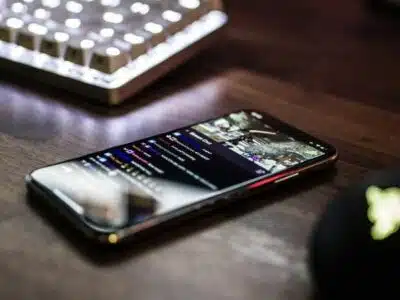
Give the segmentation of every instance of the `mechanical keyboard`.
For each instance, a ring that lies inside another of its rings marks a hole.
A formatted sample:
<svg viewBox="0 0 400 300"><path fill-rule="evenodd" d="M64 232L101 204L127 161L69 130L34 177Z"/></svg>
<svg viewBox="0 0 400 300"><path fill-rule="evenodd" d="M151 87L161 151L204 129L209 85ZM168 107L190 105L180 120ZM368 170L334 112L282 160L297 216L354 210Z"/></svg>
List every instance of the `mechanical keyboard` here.
<svg viewBox="0 0 400 300"><path fill-rule="evenodd" d="M80 93L87 97L113 105L119 104L155 80L180 64L204 47L226 23L228 19L219 0L69 0L22 0L18 1L0 0L0 70L17 72L53 85Z"/></svg>

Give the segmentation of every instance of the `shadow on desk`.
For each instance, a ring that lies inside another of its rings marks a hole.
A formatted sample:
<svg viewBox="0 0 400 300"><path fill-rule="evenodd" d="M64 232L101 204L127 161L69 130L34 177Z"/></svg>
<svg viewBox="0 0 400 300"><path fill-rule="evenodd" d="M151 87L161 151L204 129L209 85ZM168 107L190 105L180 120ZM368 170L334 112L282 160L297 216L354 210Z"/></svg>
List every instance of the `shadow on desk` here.
<svg viewBox="0 0 400 300"><path fill-rule="evenodd" d="M127 242L116 245L104 245L95 243L88 240L79 232L62 216L57 212L48 206L35 195L31 193L27 193L27 202L30 208L42 218L48 225L53 227L58 235L63 238L87 261L98 266L106 267L121 263L129 259L142 254L149 250L153 250L157 248L163 247L175 241L197 233L228 221L245 215L286 198L329 181L336 175L336 168L332 167L325 170L316 171L305 176L280 185L278 189L268 189L268 198L265 197L266 191L262 189L255 194L247 196L252 201L239 201L245 198L236 199L219 205L211 210L199 212L186 218L170 224L160 226L132 239Z"/></svg>

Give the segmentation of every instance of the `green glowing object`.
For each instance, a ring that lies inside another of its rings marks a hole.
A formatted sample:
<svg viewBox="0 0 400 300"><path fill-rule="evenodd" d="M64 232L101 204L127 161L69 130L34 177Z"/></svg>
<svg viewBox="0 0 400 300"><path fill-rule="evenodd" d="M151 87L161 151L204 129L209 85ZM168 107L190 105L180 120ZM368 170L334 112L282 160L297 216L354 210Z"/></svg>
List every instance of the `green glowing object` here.
<svg viewBox="0 0 400 300"><path fill-rule="evenodd" d="M374 186L370 186L366 192L367 203L369 204L368 215L369 220L373 223L371 230L371 235L374 240L384 240L396 232L400 229L400 188L394 187L384 189Z"/></svg>

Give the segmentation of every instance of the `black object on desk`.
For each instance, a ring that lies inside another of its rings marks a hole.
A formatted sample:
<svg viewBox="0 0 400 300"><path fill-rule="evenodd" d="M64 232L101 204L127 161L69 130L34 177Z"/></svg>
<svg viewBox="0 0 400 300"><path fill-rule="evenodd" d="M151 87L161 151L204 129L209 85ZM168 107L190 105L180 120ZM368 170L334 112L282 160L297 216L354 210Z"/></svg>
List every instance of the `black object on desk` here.
<svg viewBox="0 0 400 300"><path fill-rule="evenodd" d="M360 297L365 294L369 300L374 296L382 296L390 292L396 293L399 282L400 256L400 168L393 170L387 170L370 174L360 183L350 187L331 202L317 223L310 239L309 267L318 294L324 299L351 299L348 297Z"/></svg>

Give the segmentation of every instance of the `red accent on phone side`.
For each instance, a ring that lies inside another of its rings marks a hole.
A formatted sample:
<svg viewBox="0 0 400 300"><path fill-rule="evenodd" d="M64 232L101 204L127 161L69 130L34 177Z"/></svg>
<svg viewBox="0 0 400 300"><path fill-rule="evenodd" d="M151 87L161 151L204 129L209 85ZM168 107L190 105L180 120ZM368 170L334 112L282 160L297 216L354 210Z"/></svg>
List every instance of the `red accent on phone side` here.
<svg viewBox="0 0 400 300"><path fill-rule="evenodd" d="M252 184L248 186L248 189L253 189L259 187L277 180L285 177L296 172L284 172L286 173L279 174L262 180Z"/></svg>

